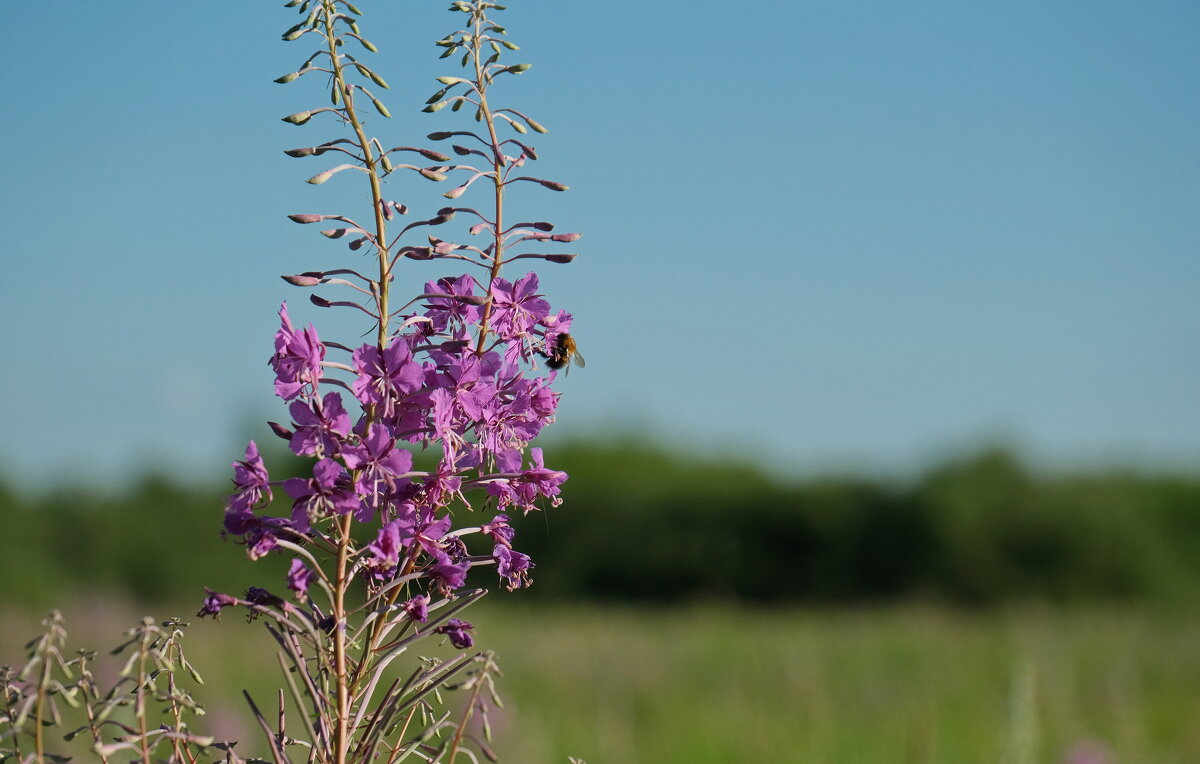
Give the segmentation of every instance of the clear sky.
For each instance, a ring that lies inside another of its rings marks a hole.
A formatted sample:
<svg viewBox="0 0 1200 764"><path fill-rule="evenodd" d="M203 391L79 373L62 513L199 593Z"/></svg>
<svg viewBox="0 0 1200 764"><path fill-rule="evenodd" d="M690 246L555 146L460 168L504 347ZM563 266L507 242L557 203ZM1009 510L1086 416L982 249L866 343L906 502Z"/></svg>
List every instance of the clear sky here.
<svg viewBox="0 0 1200 764"><path fill-rule="evenodd" d="M554 306L570 309L588 366L564 380L558 436L632 430L709 454L733 449L787 473L850 465L899 470L978 442L1001 438L1049 465L1123 462L1195 469L1200 459L1200 2L798 2L774 3L512 0L504 18L531 70L495 93L552 129L536 139L541 174L572 185L567 195L531 188L515 195L513 214L585 232L575 264L544 268L543 290ZM270 81L300 65L312 43L282 43L278 34L299 19L279 3L46 3L3 26L3 169L0 173L4 432L0 472L30 484L99 481L110 486L151 467L195 480L224 474L246 437L267 438L262 420L286 416L271 393L270 351L281 299L329 338L357 342L358 320L313 308L277 274L356 263L359 256L284 218L294 212L362 214L362 180L345 174L318 188L304 184L322 159L290 160L280 151L338 136L332 121L295 128L278 117L326 102L313 77L283 87ZM455 124L448 112L420 114L437 74L455 73L431 42L458 24L442 3L361 1L363 31L382 51L368 58L392 85L385 98L394 117L368 126L391 146ZM436 210L442 189L418 179L397 181L393 194L417 210ZM448 272L436 264L412 264L401 293Z"/></svg>

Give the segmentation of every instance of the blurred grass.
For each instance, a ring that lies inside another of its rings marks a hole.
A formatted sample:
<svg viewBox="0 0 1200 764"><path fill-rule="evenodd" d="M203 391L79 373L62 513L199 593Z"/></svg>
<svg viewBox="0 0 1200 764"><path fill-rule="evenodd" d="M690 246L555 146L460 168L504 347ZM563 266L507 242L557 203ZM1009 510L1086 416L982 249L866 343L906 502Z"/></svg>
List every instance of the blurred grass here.
<svg viewBox="0 0 1200 764"><path fill-rule="evenodd" d="M470 613L481 646L496 649L505 674L499 684L506 707L492 719L502 762L564 762L570 753L591 762L727 764L737 762L1060 762L1072 748L1090 741L1111 750L1111 762L1200 762L1200 613L1091 607L1061 610L1029 606L994 610L964 611L915 605L857 609L767 609L712 605L677 608L514 607L497 594ZM275 677L268 637L235 617L220 623L196 623L190 630L189 653L209 684L203 691L211 713L202 721L257 747L237 693L246 685L266 699ZM100 647L114 645L121 630L141 613L136 608L94 601L66 612L78 642ZM36 618L5 612L0 654L7 662L17 654L21 641L36 632Z"/></svg>

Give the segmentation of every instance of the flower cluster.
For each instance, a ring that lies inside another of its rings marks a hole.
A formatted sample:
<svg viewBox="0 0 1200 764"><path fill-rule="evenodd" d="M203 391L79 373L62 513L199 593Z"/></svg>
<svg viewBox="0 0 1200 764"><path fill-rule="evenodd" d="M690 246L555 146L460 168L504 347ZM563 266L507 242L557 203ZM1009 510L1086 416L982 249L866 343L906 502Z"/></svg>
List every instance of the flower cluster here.
<svg viewBox="0 0 1200 764"><path fill-rule="evenodd" d="M282 489L292 500L290 516L278 517L256 513L272 504L272 482L254 441L249 444L243 461L234 462L236 491L227 503L225 530L242 538L252 558L273 550L280 539L307 541L326 518L345 516L378 529L366 561L376 585L420 569L447 592L462 586L469 566L485 561L468 554L462 535L483 532L495 542L490 557L507 589L529 585L530 558L512 548L513 532L505 512L534 510L546 503L557 507L565 473L546 468L541 450L528 445L554 418L559 396L550 388L557 371L542 372L547 335L569 330L571 315L553 312L539 292L537 275L531 272L513 284L499 277L490 285L491 329L486 346L478 342L483 313L473 296L484 289L470 274L427 283L419 310L401 317L403 328L383 349L370 343L353 350L321 341L315 327L296 328L283 305L272 359L277 394L290 403L291 425L272 424L296 455L314 458L311 477L283 480ZM480 527L453 529L453 511L481 508L500 512ZM435 468L425 471L413 470L413 448L441 452ZM343 394L351 395L359 415L352 423ZM349 353L349 365L325 360L327 354Z"/></svg>

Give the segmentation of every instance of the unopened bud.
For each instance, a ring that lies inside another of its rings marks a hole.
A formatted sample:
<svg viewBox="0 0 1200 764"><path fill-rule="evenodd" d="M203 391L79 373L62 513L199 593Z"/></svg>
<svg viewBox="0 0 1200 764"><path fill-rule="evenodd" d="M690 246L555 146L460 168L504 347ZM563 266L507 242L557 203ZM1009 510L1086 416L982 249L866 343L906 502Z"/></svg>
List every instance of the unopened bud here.
<svg viewBox="0 0 1200 764"><path fill-rule="evenodd" d="M291 72L273 80L275 82L281 84L286 84L291 82L297 79L299 75L299 72Z"/></svg>
<svg viewBox="0 0 1200 764"><path fill-rule="evenodd" d="M423 168L419 170L419 174L428 179L437 182L446 180L447 176L427 168Z"/></svg>
<svg viewBox="0 0 1200 764"><path fill-rule="evenodd" d="M303 111L283 117L282 121L288 122L292 124L299 125L304 124L312 118L312 111Z"/></svg>
<svg viewBox="0 0 1200 764"><path fill-rule="evenodd" d="M568 186L559 182L547 180L539 180L538 182L543 186L549 189L557 191L564 191L568 190Z"/></svg>
<svg viewBox="0 0 1200 764"><path fill-rule="evenodd" d="M428 134L427 138L434 141L438 141L446 139L452 136L454 134L451 132L443 131L439 131Z"/></svg>
<svg viewBox="0 0 1200 764"><path fill-rule="evenodd" d="M583 235L580 233L566 233L564 234L555 234L548 238L549 240L557 242L566 243L577 241Z"/></svg>
<svg viewBox="0 0 1200 764"><path fill-rule="evenodd" d="M292 430L276 422L270 421L267 423L275 435L285 440L290 440L293 434Z"/></svg>
<svg viewBox="0 0 1200 764"><path fill-rule="evenodd" d="M306 224L319 222L324 219L324 215L310 214L292 214L287 217L297 223Z"/></svg>
<svg viewBox="0 0 1200 764"><path fill-rule="evenodd" d="M312 287L321 283L320 278L305 274L299 274L295 275L285 275L280 277L290 284L300 287Z"/></svg>
<svg viewBox="0 0 1200 764"><path fill-rule="evenodd" d="M575 254L549 254L545 256L546 260L553 263L569 263L578 256Z"/></svg>
<svg viewBox="0 0 1200 764"><path fill-rule="evenodd" d="M332 306L331 302L313 293L309 298L311 303L319 307L327 308Z"/></svg>
<svg viewBox="0 0 1200 764"><path fill-rule="evenodd" d="M419 149L419 153L424 157L433 161L445 162L450 160L448 156L439 152L426 149Z"/></svg>
<svg viewBox="0 0 1200 764"><path fill-rule="evenodd" d="M299 148L284 151L285 154L291 157L304 157L313 155L317 153L317 149L313 147L307 147L303 148Z"/></svg>

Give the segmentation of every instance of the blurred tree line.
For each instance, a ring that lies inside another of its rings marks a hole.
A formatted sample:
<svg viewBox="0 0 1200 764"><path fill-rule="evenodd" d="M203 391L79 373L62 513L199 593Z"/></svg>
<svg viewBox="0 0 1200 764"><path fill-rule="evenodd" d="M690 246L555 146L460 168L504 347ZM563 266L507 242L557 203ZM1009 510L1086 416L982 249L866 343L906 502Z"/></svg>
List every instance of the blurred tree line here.
<svg viewBox="0 0 1200 764"><path fill-rule="evenodd" d="M760 602L815 602L923 599L978 605L1032 597L1055 601L1141 598L1181 602L1200 589L1200 478L1115 471L1049 475L1032 472L1007 450L990 450L945 463L902 485L853 475L781 483L744 463L700 462L636 443L576 443L554 448L549 464L570 473L561 507L516 518L517 547L536 561L533 589L513 596L534 599L594 599L655 602L713 598ZM250 563L240 548L220 536L224 489L185 489L160 477L149 477L119 496L102 497L74 487L29 500L0 485L2 602L46 608L72 596L104 592L152 602L200 602L204 586L235 593L254 583L283 593L281 557ZM495 588L494 573L480 570L478 584ZM285 477L289 469L267 458L274 477Z"/></svg>

